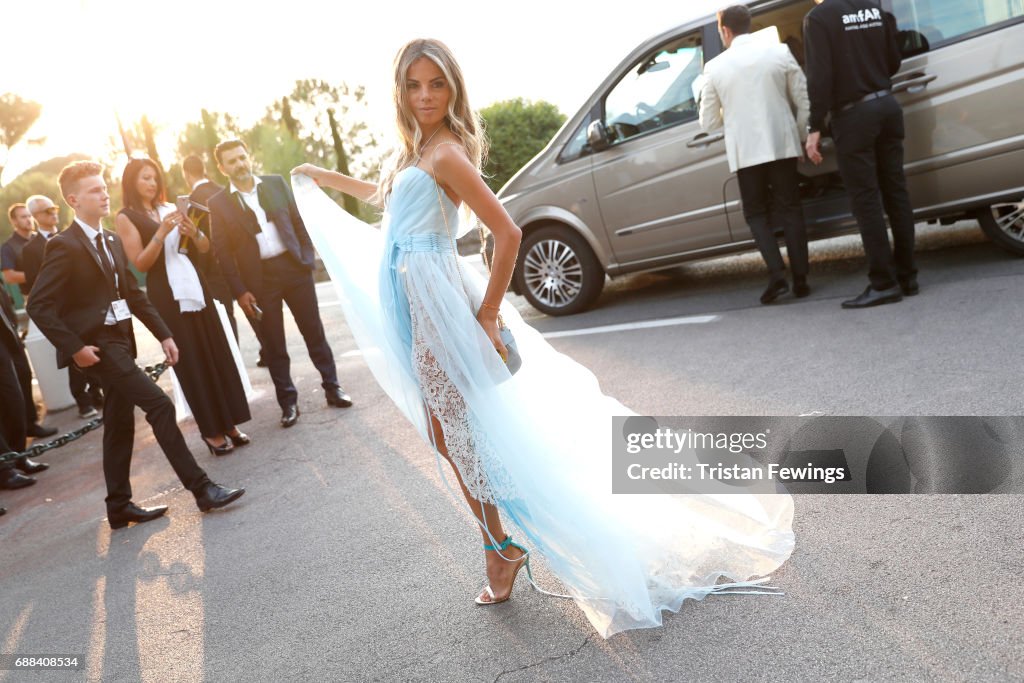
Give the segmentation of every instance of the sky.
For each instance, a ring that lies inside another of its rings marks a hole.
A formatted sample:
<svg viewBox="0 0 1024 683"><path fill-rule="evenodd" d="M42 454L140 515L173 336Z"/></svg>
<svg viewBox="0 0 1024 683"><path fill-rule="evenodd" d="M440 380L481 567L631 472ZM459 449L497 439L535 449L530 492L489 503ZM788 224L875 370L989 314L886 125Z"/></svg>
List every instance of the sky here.
<svg viewBox="0 0 1024 683"><path fill-rule="evenodd" d="M0 43L0 93L13 92L43 104L42 116L24 140L47 139L43 145L20 144L11 152L3 182L43 159L76 151L91 154L105 153L110 135L117 134L115 112L127 123L146 114L158 127L159 148L173 151L175 129L198 118L201 108L233 114L244 125L259 119L271 101L290 92L295 80L311 78L366 87L370 128L386 137L392 133L391 66L398 47L411 38L434 37L449 45L463 69L472 105L478 109L500 100L518 97L553 102L567 115L573 114L604 77L637 45L657 33L730 4L724 0L651 0L635 5L602 2L522 0L502 3L304 0L173 0L16 0L4 3L4 35Z"/></svg>

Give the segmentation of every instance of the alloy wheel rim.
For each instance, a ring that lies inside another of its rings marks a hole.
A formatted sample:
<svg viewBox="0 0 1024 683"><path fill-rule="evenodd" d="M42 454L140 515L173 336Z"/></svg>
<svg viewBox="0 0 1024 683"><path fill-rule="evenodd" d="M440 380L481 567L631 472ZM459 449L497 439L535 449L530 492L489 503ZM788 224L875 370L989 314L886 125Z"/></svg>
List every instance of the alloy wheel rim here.
<svg viewBox="0 0 1024 683"><path fill-rule="evenodd" d="M1017 204L1010 203L1006 204L1000 204L992 206L993 217L997 225L1002 232L1012 239L1018 242L1024 242L1024 202Z"/></svg>
<svg viewBox="0 0 1024 683"><path fill-rule="evenodd" d="M535 299L546 306L553 308L561 308L569 305L578 297L583 284L583 267L576 253L569 244L555 239L547 239L535 243L525 256L523 271L525 283L530 292Z"/></svg>

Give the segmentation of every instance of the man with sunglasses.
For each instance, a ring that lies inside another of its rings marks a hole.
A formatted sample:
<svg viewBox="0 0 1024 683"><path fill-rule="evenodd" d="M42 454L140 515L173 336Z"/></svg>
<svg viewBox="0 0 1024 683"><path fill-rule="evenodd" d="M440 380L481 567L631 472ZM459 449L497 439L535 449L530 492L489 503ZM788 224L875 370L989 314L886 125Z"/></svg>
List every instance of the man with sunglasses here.
<svg viewBox="0 0 1024 683"><path fill-rule="evenodd" d="M18 265L19 269L23 272L25 280L20 286L23 294L28 298L43 261L46 245L60 231L59 222L59 209L50 198L43 195L33 195L27 199L25 204L36 224L36 232L22 250ZM77 404L79 417L83 419L91 419L98 416L98 410L103 404L102 390L98 385L89 383L84 373L69 367L68 371L69 389Z"/></svg>

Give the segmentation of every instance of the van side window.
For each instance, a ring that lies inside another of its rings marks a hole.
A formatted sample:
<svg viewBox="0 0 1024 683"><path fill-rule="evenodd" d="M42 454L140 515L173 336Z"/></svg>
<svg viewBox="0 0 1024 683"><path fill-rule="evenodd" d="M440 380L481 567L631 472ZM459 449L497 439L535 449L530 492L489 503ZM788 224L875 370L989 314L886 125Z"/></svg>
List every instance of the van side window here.
<svg viewBox="0 0 1024 683"><path fill-rule="evenodd" d="M632 67L607 95L604 104L606 129L614 145L632 137L679 123L696 120L698 116L698 98L700 91L703 57L700 34L696 33L675 40L644 57Z"/></svg>
<svg viewBox="0 0 1024 683"><path fill-rule="evenodd" d="M905 57L919 54L954 41L963 36L1012 20L1024 17L1024 0L889 0L886 4L896 17L900 35L901 49Z"/></svg>

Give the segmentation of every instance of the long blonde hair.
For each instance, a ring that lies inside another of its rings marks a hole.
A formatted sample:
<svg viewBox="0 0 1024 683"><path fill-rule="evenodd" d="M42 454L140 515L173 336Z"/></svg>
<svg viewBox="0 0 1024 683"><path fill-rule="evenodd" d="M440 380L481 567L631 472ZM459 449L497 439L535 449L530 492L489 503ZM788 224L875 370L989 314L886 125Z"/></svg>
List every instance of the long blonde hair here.
<svg viewBox="0 0 1024 683"><path fill-rule="evenodd" d="M396 113L396 125L399 137L399 146L384 165L374 199L378 205L383 205L385 198L390 194L395 178L400 171L418 162L423 136L408 100L405 85L411 65L419 59L425 57L435 63L445 76L451 91L445 123L451 132L458 137L470 160L477 169L482 169L487 153L487 143L480 116L470 107L462 71L448 47L438 40L430 39L417 39L409 42L398 51L394 63L394 89L393 94Z"/></svg>

